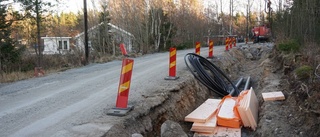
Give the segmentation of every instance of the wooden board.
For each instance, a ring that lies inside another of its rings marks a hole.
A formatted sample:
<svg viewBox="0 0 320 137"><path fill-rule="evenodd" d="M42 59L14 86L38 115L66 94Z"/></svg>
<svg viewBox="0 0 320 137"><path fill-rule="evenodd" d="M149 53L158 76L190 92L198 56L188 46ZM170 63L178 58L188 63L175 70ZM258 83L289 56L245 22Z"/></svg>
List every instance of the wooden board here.
<svg viewBox="0 0 320 137"><path fill-rule="evenodd" d="M246 127L250 127L254 130L256 129L258 120L258 111L259 103L256 96L254 91L251 86L251 88L246 95L245 94L243 98L240 102L240 104L237 108L243 124Z"/></svg>
<svg viewBox="0 0 320 137"><path fill-rule="evenodd" d="M218 115L218 117L226 119L232 119L236 117L233 110L234 107L236 102L234 99L230 98L226 98L223 103L221 107L220 108Z"/></svg>
<svg viewBox="0 0 320 137"><path fill-rule="evenodd" d="M237 107L238 111L242 121L243 125L246 127L250 126L250 124L246 115L245 110L241 107ZM241 100L240 105L244 103L241 102L244 100Z"/></svg>
<svg viewBox="0 0 320 137"><path fill-rule="evenodd" d="M241 129L239 128L232 128L217 126L215 130L215 133L210 134L204 133L196 133L195 132L194 137L241 137Z"/></svg>
<svg viewBox="0 0 320 137"><path fill-rule="evenodd" d="M262 93L262 98L263 96L264 101L270 101L281 100L285 100L285 98L284 94L280 91L276 92L272 92Z"/></svg>
<svg viewBox="0 0 320 137"><path fill-rule="evenodd" d="M221 100L222 99L209 99L207 100L192 112L188 115L185 117L185 121L192 122L198 122L203 123L207 122L209 118L213 116L214 112L216 111L219 104Z"/></svg>
<svg viewBox="0 0 320 137"><path fill-rule="evenodd" d="M190 130L198 133L207 134L213 134L217 131L215 129L216 127L211 129L207 129L206 127L206 129L202 128L196 129L192 127Z"/></svg>
<svg viewBox="0 0 320 137"><path fill-rule="evenodd" d="M213 115L208 121L204 123L196 122L193 123L192 127L196 129L199 128L209 128L209 129L213 128L213 129L217 126L216 122L217 124L217 120L216 115Z"/></svg>
<svg viewBox="0 0 320 137"><path fill-rule="evenodd" d="M233 128L239 128L241 125L241 121L240 117L235 113L237 113L234 108L236 104L236 100L234 98L228 97L226 98L225 98L221 106L217 115L217 124L220 126L230 127Z"/></svg>

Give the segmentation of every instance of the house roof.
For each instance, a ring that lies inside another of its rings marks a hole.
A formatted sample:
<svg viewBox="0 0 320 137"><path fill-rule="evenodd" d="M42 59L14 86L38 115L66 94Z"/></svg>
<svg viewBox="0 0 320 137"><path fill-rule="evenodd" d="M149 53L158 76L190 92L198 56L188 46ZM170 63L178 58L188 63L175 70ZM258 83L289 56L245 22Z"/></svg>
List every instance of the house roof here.
<svg viewBox="0 0 320 137"><path fill-rule="evenodd" d="M71 39L73 37L41 37L41 39Z"/></svg>
<svg viewBox="0 0 320 137"><path fill-rule="evenodd" d="M122 29L121 28L110 23L108 23L109 26L117 30L118 30L123 33L130 36L134 37L131 33ZM88 32L91 31L104 24L104 22L101 22L101 23L95 26L94 26L88 30ZM76 38L80 37L85 34L84 33L84 32L82 32L80 33L73 38Z"/></svg>

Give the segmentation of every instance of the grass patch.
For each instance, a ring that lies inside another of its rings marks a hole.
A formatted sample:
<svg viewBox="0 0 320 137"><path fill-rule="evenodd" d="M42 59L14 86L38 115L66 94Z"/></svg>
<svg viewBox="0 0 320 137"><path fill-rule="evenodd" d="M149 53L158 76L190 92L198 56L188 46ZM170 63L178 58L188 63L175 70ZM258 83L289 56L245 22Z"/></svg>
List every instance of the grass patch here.
<svg viewBox="0 0 320 137"><path fill-rule="evenodd" d="M28 71L26 72L18 72L4 73L0 75L0 83L5 83L17 81L26 79L31 78L34 76L34 71Z"/></svg>
<svg viewBox="0 0 320 137"><path fill-rule="evenodd" d="M296 53L297 52L300 50L300 45L298 41L294 39L290 39L292 40L289 40L282 42L278 44L278 48L279 50L287 53L292 52Z"/></svg>
<svg viewBox="0 0 320 137"><path fill-rule="evenodd" d="M300 67L295 70L295 75L296 73L297 78L302 80L309 79L311 76L313 71L312 67L307 65L304 65Z"/></svg>

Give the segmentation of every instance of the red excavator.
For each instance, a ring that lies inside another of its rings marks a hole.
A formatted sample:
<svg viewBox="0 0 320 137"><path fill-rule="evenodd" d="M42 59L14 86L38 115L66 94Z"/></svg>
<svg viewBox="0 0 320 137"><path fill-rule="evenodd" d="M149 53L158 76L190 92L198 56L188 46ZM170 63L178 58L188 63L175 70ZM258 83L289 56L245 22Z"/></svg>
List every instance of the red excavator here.
<svg viewBox="0 0 320 137"><path fill-rule="evenodd" d="M261 42L266 42L270 41L271 35L271 30L268 26L267 28L267 25L260 25L262 26L253 27L252 32L253 36L252 34L253 37L252 38L254 42L254 43Z"/></svg>

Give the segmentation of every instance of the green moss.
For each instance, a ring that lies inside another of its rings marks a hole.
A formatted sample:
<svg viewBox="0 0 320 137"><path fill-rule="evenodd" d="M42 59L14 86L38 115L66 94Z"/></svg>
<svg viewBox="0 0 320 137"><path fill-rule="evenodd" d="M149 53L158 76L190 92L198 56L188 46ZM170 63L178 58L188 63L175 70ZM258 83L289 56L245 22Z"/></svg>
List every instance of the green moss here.
<svg viewBox="0 0 320 137"><path fill-rule="evenodd" d="M310 78L313 71L312 67L310 66L305 65L303 66L302 66L296 69L295 72L296 76L300 79L306 79Z"/></svg>
<svg viewBox="0 0 320 137"><path fill-rule="evenodd" d="M291 39L292 40L288 40L281 43L279 43L278 48L280 50L288 53L289 52L294 52L294 53L299 51L300 47L300 45L297 40Z"/></svg>

